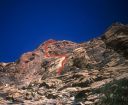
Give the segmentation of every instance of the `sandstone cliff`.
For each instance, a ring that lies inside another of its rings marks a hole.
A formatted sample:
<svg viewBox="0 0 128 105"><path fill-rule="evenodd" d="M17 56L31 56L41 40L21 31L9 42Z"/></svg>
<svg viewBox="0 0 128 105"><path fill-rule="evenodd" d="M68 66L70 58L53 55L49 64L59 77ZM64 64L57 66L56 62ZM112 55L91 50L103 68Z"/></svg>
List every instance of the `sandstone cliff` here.
<svg viewBox="0 0 128 105"><path fill-rule="evenodd" d="M106 95L102 92L96 92L107 84L110 84L110 87L116 84L115 81L122 81L122 80L127 82L128 76L128 25L125 25L116 23L110 26L102 36L91 40L87 42L79 43L64 40L58 41L51 39L41 44L38 48L33 51L25 53L15 62L7 63L0 63L0 105L6 104L4 105L11 103L15 105L30 105L28 104L35 105L101 105L110 105L103 103L101 99ZM124 98L128 98L128 94L127 96ZM124 105L123 103L118 105ZM128 87L128 85L124 87Z"/></svg>

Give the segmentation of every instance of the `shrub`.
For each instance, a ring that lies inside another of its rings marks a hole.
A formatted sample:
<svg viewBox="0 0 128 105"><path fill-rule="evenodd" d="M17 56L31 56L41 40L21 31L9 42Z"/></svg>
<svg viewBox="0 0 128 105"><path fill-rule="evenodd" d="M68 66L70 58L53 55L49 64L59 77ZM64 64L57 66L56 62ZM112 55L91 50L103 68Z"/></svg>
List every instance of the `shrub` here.
<svg viewBox="0 0 128 105"><path fill-rule="evenodd" d="M117 80L104 86L105 87L100 88L99 92L104 94L104 97L103 97L101 102L100 105L128 105L128 80L126 79L121 79L123 80L118 80L117 82Z"/></svg>

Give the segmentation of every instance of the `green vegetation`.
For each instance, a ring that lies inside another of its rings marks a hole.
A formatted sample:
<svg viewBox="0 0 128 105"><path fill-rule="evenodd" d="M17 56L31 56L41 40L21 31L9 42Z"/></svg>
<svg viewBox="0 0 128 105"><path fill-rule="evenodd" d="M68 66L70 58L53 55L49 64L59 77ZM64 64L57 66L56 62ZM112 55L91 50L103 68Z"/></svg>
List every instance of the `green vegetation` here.
<svg viewBox="0 0 128 105"><path fill-rule="evenodd" d="M117 80L113 82L106 85L98 90L98 92L105 94L104 95L100 104L101 105L128 105L128 79L121 79L123 80L118 80L117 82Z"/></svg>

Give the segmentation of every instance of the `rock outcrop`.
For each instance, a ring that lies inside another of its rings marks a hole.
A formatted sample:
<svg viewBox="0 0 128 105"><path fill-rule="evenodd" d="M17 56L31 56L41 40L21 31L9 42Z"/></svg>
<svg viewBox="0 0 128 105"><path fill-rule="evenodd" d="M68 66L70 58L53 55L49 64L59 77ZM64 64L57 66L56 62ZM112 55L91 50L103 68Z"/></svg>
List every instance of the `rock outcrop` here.
<svg viewBox="0 0 128 105"><path fill-rule="evenodd" d="M113 81L117 81L125 79L128 80L128 25L118 24L116 23L109 27L105 33L100 37L91 40L87 42L80 43L76 43L69 41L64 40L60 41L53 40L51 39L41 44L38 48L33 51L25 53L15 62L7 63L0 63L0 104L3 105L9 104L20 105L18 104L25 105L30 105L28 104L34 105L105 105L105 103L103 104L101 99L106 95L101 92L95 92L107 84L113 83Z"/></svg>

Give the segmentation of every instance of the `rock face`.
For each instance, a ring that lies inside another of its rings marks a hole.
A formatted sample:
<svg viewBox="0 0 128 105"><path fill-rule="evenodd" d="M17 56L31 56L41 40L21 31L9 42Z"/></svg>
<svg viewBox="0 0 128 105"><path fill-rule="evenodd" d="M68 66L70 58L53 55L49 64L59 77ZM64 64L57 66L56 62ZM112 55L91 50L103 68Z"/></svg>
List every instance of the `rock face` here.
<svg viewBox="0 0 128 105"><path fill-rule="evenodd" d="M38 48L31 52L24 53L16 62L6 63L0 63L0 104L8 104L10 103L20 105L18 104L29 105L29 104L36 105L97 105L101 103L101 97L104 95L101 93L96 93L93 91L102 87L106 84L108 84L116 80L120 80L128 77L128 25L118 24L116 23L109 27L105 33L101 37L91 40L87 42L80 43L76 43L69 41L64 40L60 41L53 40L51 39L41 44Z"/></svg>

